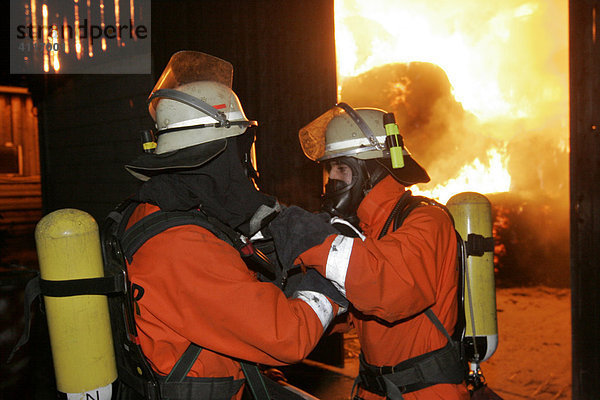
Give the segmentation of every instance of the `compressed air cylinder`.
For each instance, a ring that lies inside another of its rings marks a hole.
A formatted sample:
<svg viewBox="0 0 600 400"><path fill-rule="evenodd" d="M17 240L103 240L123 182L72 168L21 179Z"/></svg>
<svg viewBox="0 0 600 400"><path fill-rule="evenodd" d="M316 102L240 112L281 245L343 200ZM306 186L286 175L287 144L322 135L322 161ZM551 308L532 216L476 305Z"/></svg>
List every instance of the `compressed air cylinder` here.
<svg viewBox="0 0 600 400"><path fill-rule="evenodd" d="M93 398L99 400L110 400L112 393L112 383L117 379L117 374L107 299L105 295L76 295L78 296L58 297L43 296L45 305L57 387L69 400ZM103 266L98 227L93 217L82 211L74 209L61 209L47 215L38 222L35 231L36 243L41 279L55 281L103 277Z"/></svg>
<svg viewBox="0 0 600 400"><path fill-rule="evenodd" d="M470 361L479 362L489 359L496 349L498 344L498 336L493 252L493 248L488 248L479 255L467 255L466 268L463 284L465 296L466 341L469 345L466 350ZM469 234L476 234L489 243L492 237L492 224L491 205L489 201L484 195L473 192L462 192L448 199L447 206L454 217L456 229L465 243L469 240Z"/></svg>

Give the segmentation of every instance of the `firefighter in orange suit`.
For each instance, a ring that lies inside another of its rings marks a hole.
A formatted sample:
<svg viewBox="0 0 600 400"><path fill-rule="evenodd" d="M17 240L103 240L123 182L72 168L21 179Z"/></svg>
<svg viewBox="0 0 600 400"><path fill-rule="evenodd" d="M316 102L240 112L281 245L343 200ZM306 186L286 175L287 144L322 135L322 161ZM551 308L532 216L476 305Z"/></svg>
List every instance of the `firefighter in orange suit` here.
<svg viewBox="0 0 600 400"><path fill-rule="evenodd" d="M298 362L309 354L340 307L316 289L303 288L288 299L274 283L260 281L243 260L240 251L210 229L202 226L187 224L166 229L145 241L129 259L129 272L136 302L136 322L142 350L159 378L168 376L191 342L202 348L187 374L186 380L213 378L233 381L228 394L199 393L200 398L241 398L243 373L239 361L271 365L280 365ZM248 169L244 168L254 137L249 127L257 123L246 118L236 95L231 89L232 68L230 63L202 53L183 51L173 56L149 97L150 112L158 128L156 147L127 165L125 169L144 182L133 197L138 204L126 224L129 229L143 218L158 211L173 212L196 210L207 217L212 226L242 242L260 239L260 231L279 206L273 197L261 193L247 177Z"/></svg>
<svg viewBox="0 0 600 400"><path fill-rule="evenodd" d="M469 394L463 382L465 371L456 342L451 337L457 322L458 298L457 242L451 218L443 208L419 200L395 230L393 225L408 203L407 187L416 183L429 181L429 176L399 142L402 153L401 168L393 167L384 127L384 111L376 109L354 109L342 102L299 131L303 151L309 158L323 163L328 177L323 198L323 209L333 216L332 222L345 234L331 235L319 245L307 250L306 246L293 246L285 252L286 264L295 261L314 268L334 283L352 304L348 321L356 328L362 351L356 399L374 400L386 397L392 399L467 399ZM271 227L276 242L295 241L302 226L321 224L321 219L292 207L285 210Z"/></svg>

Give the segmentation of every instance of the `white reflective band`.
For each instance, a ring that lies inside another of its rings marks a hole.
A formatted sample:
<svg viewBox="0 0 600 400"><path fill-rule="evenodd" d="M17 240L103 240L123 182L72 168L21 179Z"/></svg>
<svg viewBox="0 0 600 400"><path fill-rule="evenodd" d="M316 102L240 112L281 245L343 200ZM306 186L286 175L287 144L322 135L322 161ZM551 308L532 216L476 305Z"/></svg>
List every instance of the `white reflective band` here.
<svg viewBox="0 0 600 400"><path fill-rule="evenodd" d="M112 384L109 384L106 386L80 393L66 393L67 400L86 400L90 399L99 400L111 400L112 394Z"/></svg>
<svg viewBox="0 0 600 400"><path fill-rule="evenodd" d="M340 150L353 149L365 148L366 151L369 148L373 150L379 150L372 145L367 138L359 138L357 139L353 139L337 142L326 144L325 148L325 152L335 152ZM377 139L380 144L384 144L387 136L378 136ZM409 155L409 154L403 146L403 155Z"/></svg>
<svg viewBox="0 0 600 400"><path fill-rule="evenodd" d="M335 151L343 149L363 147L367 146L368 147L373 147L374 151L376 149L369 141L366 137L362 137L364 138L353 139L337 142L330 143L325 146L325 151ZM379 136L381 137L376 137L379 143L385 143L386 136Z"/></svg>
<svg viewBox="0 0 600 400"><path fill-rule="evenodd" d="M167 125L164 129L168 129L189 126L204 124L210 124L219 122L213 118L209 116L203 116L205 117L196 118L177 122ZM224 113L229 121L246 120L240 111L234 111L229 113Z"/></svg>
<svg viewBox="0 0 600 400"><path fill-rule="evenodd" d="M352 238L341 235L338 235L332 243L328 256L326 266L326 278L330 280L345 297L346 295L345 281L354 242Z"/></svg>
<svg viewBox="0 0 600 400"><path fill-rule="evenodd" d="M333 307L325 295L317 292L311 291L305 290L307 291L296 291L293 296L293 298L297 298L302 300L308 304L313 310L320 320L324 330L326 329L334 317L333 312Z"/></svg>

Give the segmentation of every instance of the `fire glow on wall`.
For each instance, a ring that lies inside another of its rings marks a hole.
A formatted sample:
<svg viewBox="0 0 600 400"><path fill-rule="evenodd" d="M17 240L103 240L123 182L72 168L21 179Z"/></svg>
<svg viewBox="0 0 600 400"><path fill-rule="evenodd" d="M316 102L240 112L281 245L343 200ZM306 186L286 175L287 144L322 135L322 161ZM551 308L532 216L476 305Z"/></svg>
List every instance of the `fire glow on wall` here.
<svg viewBox="0 0 600 400"><path fill-rule="evenodd" d="M489 1L467 0L447 2L411 0L376 0L365 2L354 0L335 0L335 25L338 77L338 99L356 107L375 106L395 113L408 148L416 159L426 167L432 178L429 184L411 188L414 192L434 197L444 202L455 193L470 190L488 194L518 190L533 194L541 193L566 199L568 186L568 7L567 0L501 0Z"/></svg>

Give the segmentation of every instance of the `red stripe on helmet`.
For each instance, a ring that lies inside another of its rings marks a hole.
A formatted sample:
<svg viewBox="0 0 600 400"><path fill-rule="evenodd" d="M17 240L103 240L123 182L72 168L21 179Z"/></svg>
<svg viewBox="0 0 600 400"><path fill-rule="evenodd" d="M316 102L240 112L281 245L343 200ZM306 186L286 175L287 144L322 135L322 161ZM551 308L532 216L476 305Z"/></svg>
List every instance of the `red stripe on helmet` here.
<svg viewBox="0 0 600 400"><path fill-rule="evenodd" d="M213 107L217 109L221 109L226 108L226 104L220 104L218 105L214 105Z"/></svg>

